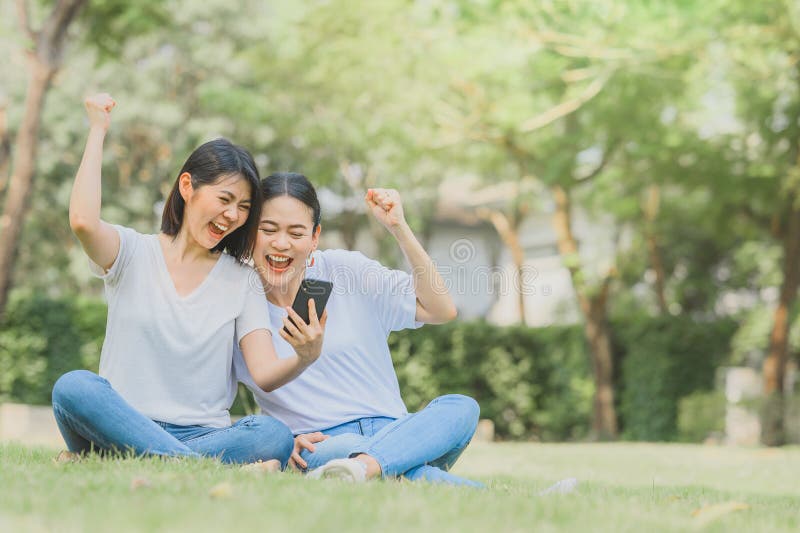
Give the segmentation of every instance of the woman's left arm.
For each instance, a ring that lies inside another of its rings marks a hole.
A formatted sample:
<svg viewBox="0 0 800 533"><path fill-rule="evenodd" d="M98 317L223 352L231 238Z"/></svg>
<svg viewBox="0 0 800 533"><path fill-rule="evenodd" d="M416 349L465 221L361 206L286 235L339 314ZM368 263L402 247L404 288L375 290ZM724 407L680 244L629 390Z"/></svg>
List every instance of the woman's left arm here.
<svg viewBox="0 0 800 533"><path fill-rule="evenodd" d="M419 322L438 324L452 321L457 315L457 310L441 276L427 253L415 236L405 219L400 194L395 189L368 189L365 199L368 209L395 238L411 266L417 303L415 320Z"/></svg>

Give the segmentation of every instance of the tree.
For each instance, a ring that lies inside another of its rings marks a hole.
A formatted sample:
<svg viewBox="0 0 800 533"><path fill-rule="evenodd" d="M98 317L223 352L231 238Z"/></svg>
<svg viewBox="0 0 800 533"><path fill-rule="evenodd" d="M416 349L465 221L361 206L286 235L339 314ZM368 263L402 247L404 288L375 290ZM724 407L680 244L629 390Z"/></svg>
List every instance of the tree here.
<svg viewBox="0 0 800 533"><path fill-rule="evenodd" d="M281 45L274 52L255 40L250 49L253 73L265 83L274 84L282 108L273 113L278 134L272 169L301 171L338 200L340 209L335 213L323 213L323 227L339 232L346 247L355 247L360 230L368 229L377 244L377 255L386 265L397 266L401 261L396 244L380 225L364 216L363 197L369 187L398 187L403 194L411 221L423 239L433 217L442 164L428 153L427 142L433 133L429 122L412 116L432 100L436 65L427 60L414 15L405 10L403 2L370 3L368 12L353 8L352 2L332 1L311 9L294 6L299 13L275 13L283 22L275 25L272 37Z"/></svg>
<svg viewBox="0 0 800 533"><path fill-rule="evenodd" d="M70 28L80 20L79 14L86 13L86 0L58 0L42 18L39 28L35 29L27 0L16 0L16 8L19 30L24 41L27 76L27 84L22 116L12 146L11 169L0 219L0 234L4 235L0 243L0 316L5 309L18 255L20 239L27 216L37 170L40 130L47 95L51 89L53 80L62 68L70 36ZM150 0L131 5L123 0L106 0L92 5L83 22L90 19L86 34L92 45L99 43L102 50L111 52L130 36L160 26L165 20L158 1ZM0 155L0 170L4 164Z"/></svg>
<svg viewBox="0 0 800 533"><path fill-rule="evenodd" d="M800 65L796 59L800 49L800 9L796 3L775 0L756 4L740 1L721 3L718 8L719 31L727 50L726 61L721 68L736 91L737 116L740 122L728 153L733 165L732 176L742 192L737 207L763 234L776 240L782 251L782 278L766 357L763 362L764 387L767 398L762 425L762 439L765 444L778 445L785 442L784 419L785 374L789 357L788 346L791 314L800 284L800 124L797 119L800 114Z"/></svg>
<svg viewBox="0 0 800 533"><path fill-rule="evenodd" d="M698 37L690 33L677 38L685 30L676 7L605 2L579 6L571 4L533 6L525 1L466 7L451 24L458 38L446 44L437 58L447 65L451 92L443 103L439 118L445 140L469 165L479 165L490 180L512 183L521 192L526 182L535 181L550 195L542 199L516 193L495 217L496 225L513 251L518 240L519 220L531 209L550 203L559 254L572 279L584 324L595 380L593 428L598 438L614 438L618 430L613 388L614 370L607 314L612 287L617 272L618 236L640 206L641 176L624 172L646 132L659 122L662 110L679 97L689 56ZM607 247L612 259L600 270L588 259L574 231L575 204L588 213L599 207L600 217L614 229ZM522 263L517 250L517 271ZM507 36L502 42L495 35Z"/></svg>
<svg viewBox="0 0 800 533"><path fill-rule="evenodd" d="M196 146L214 136L225 136L250 148L262 167L269 154L278 162L283 152L276 145L283 136L275 133L275 113L282 108L278 80L252 79L248 53L270 15L255 8L245 12L225 1L209 1L200 6L192 2L175 1L162 6L161 1L132 3L107 0L88 5L75 24L81 31L58 78L44 112L37 175L23 234L17 261L15 288L58 295L77 292L97 294L99 287L89 276L84 256L67 226L67 198L86 133L81 100L89 91L101 89L113 93L119 103L105 150L108 161L104 166L103 215L107 220L149 232L157 230L161 203L174 180L183 160ZM109 40L107 35L100 41L90 36L97 26L116 29L125 39ZM228 28L241 26L249 30L231 34ZM9 83L16 93L22 82ZM264 98L265 92L276 99ZM240 24L246 18L251 25Z"/></svg>
<svg viewBox="0 0 800 533"><path fill-rule="evenodd" d="M67 39L67 32L86 0L58 0L38 30L32 28L29 18L28 6L25 0L17 0L19 26L30 42L27 51L28 85L25 98L23 118L14 140L14 154L9 181L0 221L0 232L3 236L0 246L0 317L5 309L21 232L27 209L33 180L35 174L38 137L45 98L55 75L61 67Z"/></svg>

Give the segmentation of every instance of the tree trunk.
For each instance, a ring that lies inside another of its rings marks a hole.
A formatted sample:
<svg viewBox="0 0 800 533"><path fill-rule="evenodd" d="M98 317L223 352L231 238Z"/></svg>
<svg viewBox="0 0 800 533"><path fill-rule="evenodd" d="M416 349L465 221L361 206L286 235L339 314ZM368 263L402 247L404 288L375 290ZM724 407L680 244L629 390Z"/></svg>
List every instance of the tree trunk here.
<svg viewBox="0 0 800 533"><path fill-rule="evenodd" d="M437 210L437 199L425 200L419 202L419 213L422 223L418 233L418 239L425 250L429 250L431 241L434 235L434 231L437 226L435 219L435 214Z"/></svg>
<svg viewBox="0 0 800 533"><path fill-rule="evenodd" d="M35 40L35 49L28 52L28 64L29 78L25 101L23 118L15 139L13 164L0 222L0 261L0 317L4 313L10 288L19 241L24 222L36 167L36 155L38 144L38 135L45 98L53 77L60 66L67 29L86 0L59 0L43 24L40 32L34 33L28 25L27 8L23 0L18 0L18 9L22 30Z"/></svg>
<svg viewBox="0 0 800 533"><path fill-rule="evenodd" d="M3 236L0 246L0 316L4 312L12 276L19 238L21 233L28 204L35 168L39 125L45 95L55 72L40 63L33 57L29 63L30 75L25 102L24 117L15 140L14 163L3 208L3 213L0 219L0 232Z"/></svg>
<svg viewBox="0 0 800 533"><path fill-rule="evenodd" d="M646 230L645 235L650 265L653 269L655 274L655 290L657 302L661 314L668 314L668 309L665 294L665 282L666 276L657 234L656 235L655 225L660 206L660 188L656 185L651 185L648 190L648 194L644 209Z"/></svg>
<svg viewBox="0 0 800 533"><path fill-rule="evenodd" d="M8 179L7 170L9 165L10 155L10 135L7 128L7 103L1 94L0 97L0 198L5 190Z"/></svg>
<svg viewBox="0 0 800 533"><path fill-rule="evenodd" d="M358 220L362 215L359 213L351 211L345 211L341 216L341 223L339 231L345 246L346 250L356 250L358 228L359 230Z"/></svg>
<svg viewBox="0 0 800 533"><path fill-rule="evenodd" d="M788 341L790 322L790 311L795 301L800 281L800 210L792 206L786 231L783 237L783 278L778 305L774 313L773 327L771 332L768 354L763 363L764 388L767 398L763 415L762 434L762 443L773 446L784 444L784 411L783 406L784 382L788 357Z"/></svg>
<svg viewBox="0 0 800 533"><path fill-rule="evenodd" d="M581 298L581 303L586 319L584 328L592 356L592 365L596 389L593 406L593 432L598 440L611 440L616 438L618 430L614 402L613 375L613 360L610 337L606 314L606 300L608 296L604 293L593 298Z"/></svg>
<svg viewBox="0 0 800 533"><path fill-rule="evenodd" d="M592 294L585 285L578 255L578 246L571 225L571 208L569 192L561 186L553 186L552 191L554 196L556 207L553 217L554 228L557 236L558 249L563 262L569 271L581 310L584 316L584 331L589 345L595 386L592 427L595 437L602 440L616 439L618 431L617 420L614 403L613 376L613 359L611 350L610 333L607 321L607 303L611 279L610 275L605 277L597 294Z"/></svg>
<svg viewBox="0 0 800 533"><path fill-rule="evenodd" d="M476 212L478 216L490 222L497 232L503 242L508 248L511 253L515 269L517 296L517 301L520 324L527 325L526 316L525 289L523 286L525 280L524 275L524 250L521 244L519 236L519 228L521 217L515 217L516 223L512 223L506 215L500 211L486 208L479 208Z"/></svg>

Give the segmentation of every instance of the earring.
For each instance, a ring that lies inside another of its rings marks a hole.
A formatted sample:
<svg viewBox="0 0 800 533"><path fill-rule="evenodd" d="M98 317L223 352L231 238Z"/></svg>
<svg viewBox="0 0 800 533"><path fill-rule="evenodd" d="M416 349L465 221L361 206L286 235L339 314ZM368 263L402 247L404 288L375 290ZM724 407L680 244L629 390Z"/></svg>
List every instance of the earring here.
<svg viewBox="0 0 800 533"><path fill-rule="evenodd" d="M314 254L315 250L312 250L308 257L306 259L305 264L306 262L306 267L313 267L315 262L315 259Z"/></svg>

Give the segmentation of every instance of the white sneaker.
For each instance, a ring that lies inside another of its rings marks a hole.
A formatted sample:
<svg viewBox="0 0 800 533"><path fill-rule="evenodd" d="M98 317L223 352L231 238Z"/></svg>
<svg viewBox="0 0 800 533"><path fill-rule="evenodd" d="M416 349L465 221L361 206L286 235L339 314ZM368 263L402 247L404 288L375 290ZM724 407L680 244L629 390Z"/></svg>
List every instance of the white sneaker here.
<svg viewBox="0 0 800 533"><path fill-rule="evenodd" d="M265 461L260 460L256 462L243 464L240 468L241 470L259 474L262 474L279 472L281 468L281 463L276 459L273 459Z"/></svg>
<svg viewBox="0 0 800 533"><path fill-rule="evenodd" d="M539 495L558 494L568 494L576 491L579 483L576 478L568 478L561 480L548 488L540 492Z"/></svg>
<svg viewBox="0 0 800 533"><path fill-rule="evenodd" d="M333 479L339 479L355 483L362 483L366 481L366 474L367 466L360 461L353 459L334 459L322 466L310 472L307 477L311 479L320 479L324 478Z"/></svg>

